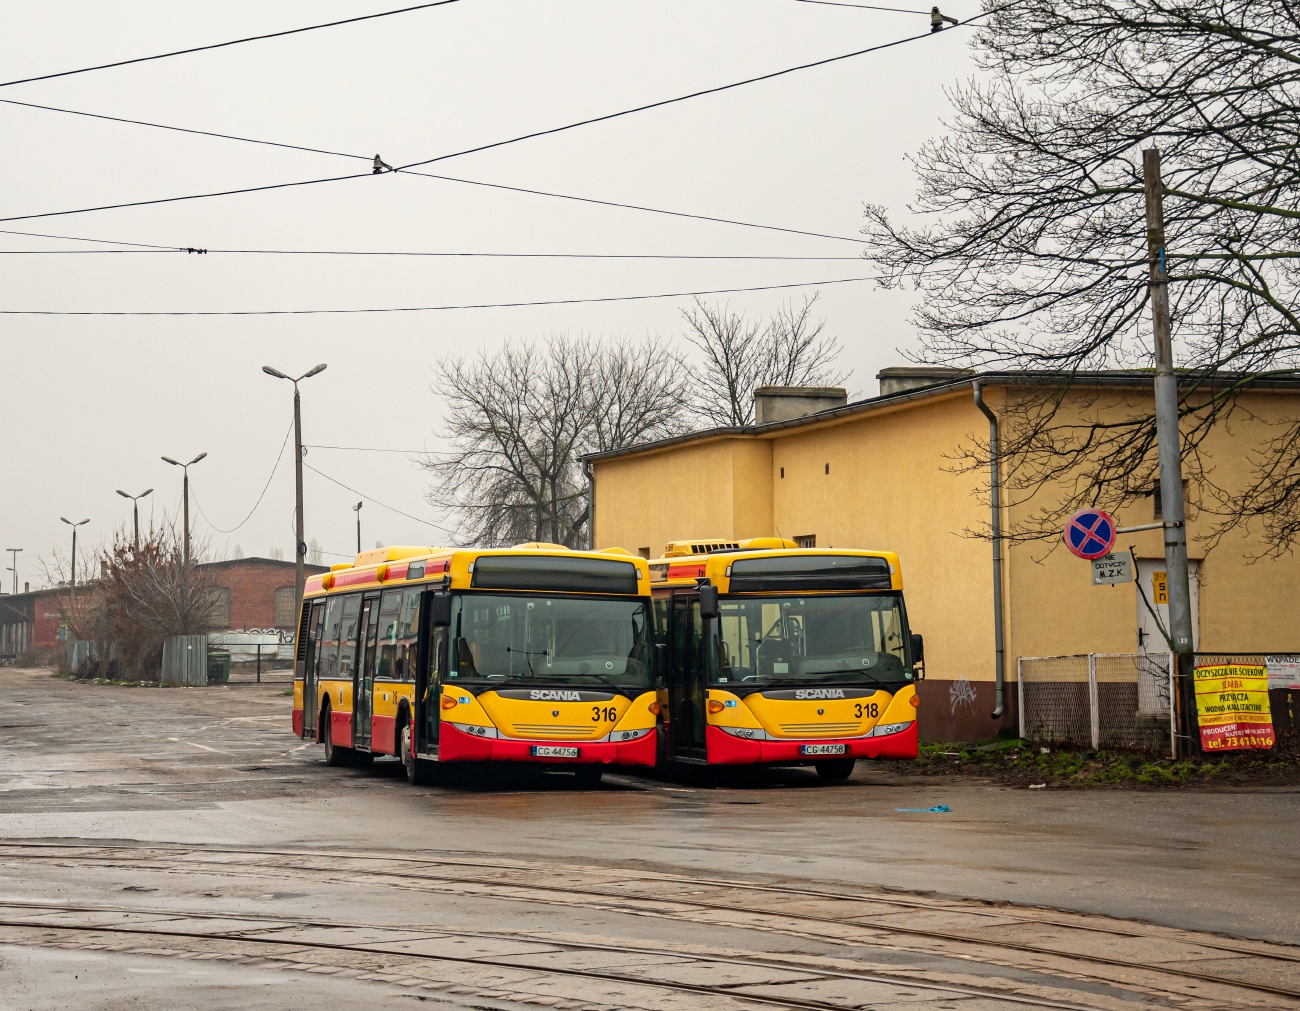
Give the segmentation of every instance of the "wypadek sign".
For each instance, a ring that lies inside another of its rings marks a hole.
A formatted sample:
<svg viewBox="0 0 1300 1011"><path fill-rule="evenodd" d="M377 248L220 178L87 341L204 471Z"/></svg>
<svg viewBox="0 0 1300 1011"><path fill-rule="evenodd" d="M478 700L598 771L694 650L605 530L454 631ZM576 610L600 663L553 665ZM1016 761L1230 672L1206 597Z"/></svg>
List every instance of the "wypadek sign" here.
<svg viewBox="0 0 1300 1011"><path fill-rule="evenodd" d="M1267 668L1262 665L1221 664L1195 667L1194 672L1195 704L1203 751L1217 751L1272 748L1275 740L1269 701Z"/></svg>

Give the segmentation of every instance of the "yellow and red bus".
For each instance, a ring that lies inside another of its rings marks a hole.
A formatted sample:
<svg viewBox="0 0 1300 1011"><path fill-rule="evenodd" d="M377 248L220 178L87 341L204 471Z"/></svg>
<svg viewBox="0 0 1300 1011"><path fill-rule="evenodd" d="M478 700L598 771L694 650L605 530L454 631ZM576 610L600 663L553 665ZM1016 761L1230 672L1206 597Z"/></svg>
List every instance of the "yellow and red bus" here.
<svg viewBox="0 0 1300 1011"><path fill-rule="evenodd" d="M779 537L747 540L688 540L669 543L662 558L649 562L655 611L661 711L660 763L812 765L829 781L848 778L857 759L906 759L918 756L916 681L923 676L923 640L908 627L900 562L893 552L802 548Z"/></svg>
<svg viewBox="0 0 1300 1011"><path fill-rule="evenodd" d="M586 553L540 542L493 550L414 547L377 548L306 582L296 656L293 727L302 738L322 742L330 765L363 764L382 754L400 757L413 784L427 779L435 762L529 762L568 766L582 779L596 783L607 765L654 765L658 706L655 688L648 563L619 549Z"/></svg>

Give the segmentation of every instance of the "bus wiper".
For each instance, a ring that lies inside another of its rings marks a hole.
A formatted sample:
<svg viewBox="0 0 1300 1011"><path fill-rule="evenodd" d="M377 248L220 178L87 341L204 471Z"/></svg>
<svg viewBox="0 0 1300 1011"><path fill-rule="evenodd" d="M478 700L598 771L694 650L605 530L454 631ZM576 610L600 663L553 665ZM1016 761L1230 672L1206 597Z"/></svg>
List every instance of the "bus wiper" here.
<svg viewBox="0 0 1300 1011"><path fill-rule="evenodd" d="M507 645L506 650L507 654L512 653L521 653L525 656L529 671L531 676L536 677L535 671L532 666L530 659L532 655L547 656L546 650L534 653L524 650L515 649Z"/></svg>
<svg viewBox="0 0 1300 1011"><path fill-rule="evenodd" d="M823 671L806 671L805 674L815 677L819 675L851 673L858 676L883 690L891 693L896 690L897 686L892 687L871 675L854 670L831 669ZM809 682L807 678L791 678L779 680L760 682L761 690L769 688L802 687L809 687Z"/></svg>

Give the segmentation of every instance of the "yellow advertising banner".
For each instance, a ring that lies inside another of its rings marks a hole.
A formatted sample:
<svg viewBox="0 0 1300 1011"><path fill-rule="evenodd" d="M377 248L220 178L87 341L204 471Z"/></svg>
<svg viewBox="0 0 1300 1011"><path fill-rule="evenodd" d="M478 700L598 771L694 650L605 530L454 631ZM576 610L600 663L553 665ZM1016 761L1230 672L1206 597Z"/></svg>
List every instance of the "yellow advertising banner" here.
<svg viewBox="0 0 1300 1011"><path fill-rule="evenodd" d="M1203 750L1210 751L1272 748L1275 740L1268 694L1268 671L1264 665L1219 664L1195 667L1194 672L1195 703Z"/></svg>

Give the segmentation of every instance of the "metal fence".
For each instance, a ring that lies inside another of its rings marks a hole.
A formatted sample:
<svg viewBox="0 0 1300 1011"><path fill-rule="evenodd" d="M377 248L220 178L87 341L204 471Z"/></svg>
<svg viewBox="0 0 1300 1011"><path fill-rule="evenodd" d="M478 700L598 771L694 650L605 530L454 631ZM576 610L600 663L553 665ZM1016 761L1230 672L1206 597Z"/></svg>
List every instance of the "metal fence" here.
<svg viewBox="0 0 1300 1011"><path fill-rule="evenodd" d="M202 686L208 685L207 635L191 635L169 637L164 640L160 680L163 685Z"/></svg>
<svg viewBox="0 0 1300 1011"><path fill-rule="evenodd" d="M295 645L291 642L283 642L279 631L234 631L211 633L209 637L209 683L230 684L273 682L292 682Z"/></svg>
<svg viewBox="0 0 1300 1011"><path fill-rule="evenodd" d="M1050 657L1020 657L1018 663L1020 737L1051 744L1090 749L1129 749L1174 754L1176 735L1174 708L1171 703L1176 667L1173 653L1121 654L1091 654Z"/></svg>

